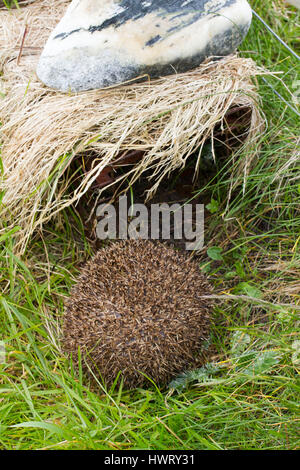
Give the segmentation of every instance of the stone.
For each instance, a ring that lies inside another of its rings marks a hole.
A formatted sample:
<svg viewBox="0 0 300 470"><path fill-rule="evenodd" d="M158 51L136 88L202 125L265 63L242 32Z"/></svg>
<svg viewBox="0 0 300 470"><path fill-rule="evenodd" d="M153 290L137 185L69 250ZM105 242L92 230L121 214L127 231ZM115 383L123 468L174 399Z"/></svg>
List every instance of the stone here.
<svg viewBox="0 0 300 470"><path fill-rule="evenodd" d="M287 0L287 4L288 3L299 9L300 9L300 0Z"/></svg>
<svg viewBox="0 0 300 470"><path fill-rule="evenodd" d="M209 56L221 57L233 53L246 35L251 24L252 12L247 0L73 0L62 19L51 34L41 55L37 69L37 75L47 86L66 92L70 91L75 92L112 86L134 79L146 74L153 78L187 71L196 67Z"/></svg>

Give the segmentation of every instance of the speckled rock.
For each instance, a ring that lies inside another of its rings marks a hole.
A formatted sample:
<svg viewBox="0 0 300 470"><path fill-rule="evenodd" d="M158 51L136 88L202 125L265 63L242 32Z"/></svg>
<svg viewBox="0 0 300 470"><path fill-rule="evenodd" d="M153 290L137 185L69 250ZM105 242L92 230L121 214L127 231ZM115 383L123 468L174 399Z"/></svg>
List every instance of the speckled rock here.
<svg viewBox="0 0 300 470"><path fill-rule="evenodd" d="M118 84L146 74L153 78L179 72L183 72L195 68L208 56L223 56L232 53L243 40L250 26L252 15L251 8L246 0L73 0L65 15L50 36L39 61L37 72L38 77L48 86L62 91L80 91L106 87Z"/></svg>

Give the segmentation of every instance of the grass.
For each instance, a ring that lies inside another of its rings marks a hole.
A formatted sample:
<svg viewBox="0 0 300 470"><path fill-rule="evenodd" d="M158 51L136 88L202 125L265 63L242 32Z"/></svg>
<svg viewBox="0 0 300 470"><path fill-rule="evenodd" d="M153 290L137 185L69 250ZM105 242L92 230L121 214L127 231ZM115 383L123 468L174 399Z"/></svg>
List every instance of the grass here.
<svg viewBox="0 0 300 470"><path fill-rule="evenodd" d="M201 269L206 272L220 297L214 310L211 340L212 356L207 367L179 377L169 389L159 389L152 384L148 390L140 389L129 392L116 387L111 390L99 389L99 393L93 393L82 376L75 373L70 362L61 352L57 338L63 311L63 299L68 293L83 262L91 256L93 248L74 209L65 210L58 221L45 227L45 232L34 237L22 259L15 258L13 233L8 233L0 239L0 338L5 342L6 360L0 367L0 449L210 449L299 449L298 423L300 346L299 339L300 210L298 116L280 100L265 82L259 82L260 93L268 127L262 139L259 155L247 179L230 193L232 166L237 165L244 155L217 168L213 178L195 193L210 203L206 224L206 245L200 260ZM255 20L242 52L275 71L283 71L280 77L291 90L300 67L296 59L289 58L286 50ZM299 15L291 7L289 15L277 2L251 1L253 8L295 49ZM295 106L282 81L267 78L282 96Z"/></svg>

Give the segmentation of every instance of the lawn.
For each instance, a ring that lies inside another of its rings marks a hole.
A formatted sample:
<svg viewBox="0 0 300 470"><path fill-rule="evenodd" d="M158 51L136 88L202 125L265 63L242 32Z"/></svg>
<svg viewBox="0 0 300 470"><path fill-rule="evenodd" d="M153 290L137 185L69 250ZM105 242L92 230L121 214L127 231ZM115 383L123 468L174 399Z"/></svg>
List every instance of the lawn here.
<svg viewBox="0 0 300 470"><path fill-rule="evenodd" d="M299 390L300 341L299 334L300 290L300 210L299 106L299 62L255 17L250 33L240 49L242 57L251 57L259 64L274 72L274 76L258 82L262 110L266 117L267 126L258 148L247 151L259 152L245 182L242 175L233 190L231 175L246 155L241 152L238 156L217 162L210 178L197 186L195 195L207 203L205 246L198 259L200 268L209 278L218 297L212 316L212 327L207 366L181 376L163 390L151 383L147 389L123 390L118 385L107 391L100 383L98 392L92 391L84 377L74 371L69 359L62 354L59 341L64 299L68 294L84 261L90 258L95 249L75 208L65 209L55 222L46 224L43 233L35 234L21 259L14 254L14 234L9 231L0 237L0 338L5 346L5 359L1 354L0 375L0 449L62 449L133 450L142 449L229 450L234 449L255 450L299 449ZM297 50L298 11L279 0L253 1L251 6L293 50Z"/></svg>

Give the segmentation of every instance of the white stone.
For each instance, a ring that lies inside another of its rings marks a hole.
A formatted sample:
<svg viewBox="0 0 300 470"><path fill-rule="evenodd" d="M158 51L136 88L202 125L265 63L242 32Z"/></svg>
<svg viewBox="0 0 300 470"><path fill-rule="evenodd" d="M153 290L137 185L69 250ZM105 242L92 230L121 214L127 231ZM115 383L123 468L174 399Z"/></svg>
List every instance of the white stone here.
<svg viewBox="0 0 300 470"><path fill-rule="evenodd" d="M299 9L300 9L300 0L287 0L287 4L288 3L294 6Z"/></svg>
<svg viewBox="0 0 300 470"><path fill-rule="evenodd" d="M250 26L252 15L251 8L246 0L73 0L64 16L50 36L39 61L37 72L40 79L48 86L63 91L79 91L112 86L145 74L155 77L189 70L197 66L208 56L223 56L234 52L245 36Z"/></svg>

